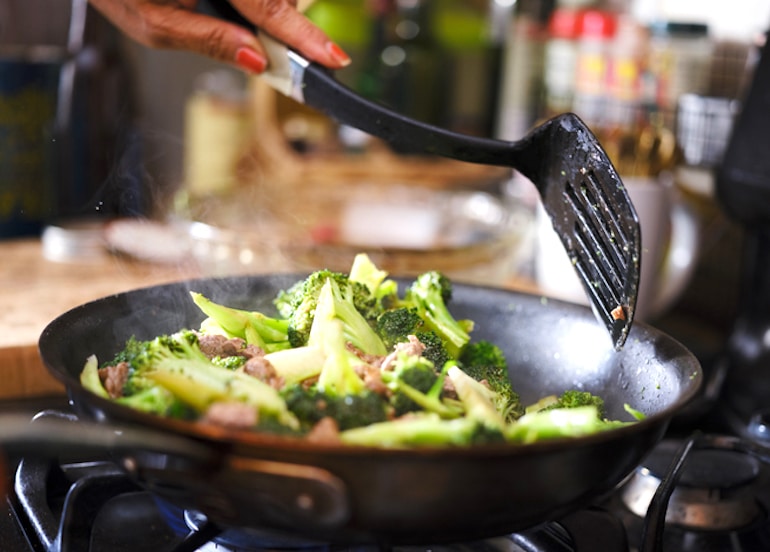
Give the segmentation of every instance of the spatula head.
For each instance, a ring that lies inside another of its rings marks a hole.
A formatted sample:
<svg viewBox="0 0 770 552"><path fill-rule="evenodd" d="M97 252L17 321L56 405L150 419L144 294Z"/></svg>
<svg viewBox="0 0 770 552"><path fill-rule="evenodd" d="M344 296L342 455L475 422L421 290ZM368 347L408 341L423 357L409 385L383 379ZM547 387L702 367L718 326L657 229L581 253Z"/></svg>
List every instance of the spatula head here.
<svg viewBox="0 0 770 552"><path fill-rule="evenodd" d="M617 350L623 346L633 321L640 277L641 247L641 232L638 218L630 198L609 158L594 135L575 114L564 114L551 120L548 131L535 141L543 141L548 135L548 143L539 148L541 173L531 177L540 191L544 205L584 287L597 317L607 328Z"/></svg>

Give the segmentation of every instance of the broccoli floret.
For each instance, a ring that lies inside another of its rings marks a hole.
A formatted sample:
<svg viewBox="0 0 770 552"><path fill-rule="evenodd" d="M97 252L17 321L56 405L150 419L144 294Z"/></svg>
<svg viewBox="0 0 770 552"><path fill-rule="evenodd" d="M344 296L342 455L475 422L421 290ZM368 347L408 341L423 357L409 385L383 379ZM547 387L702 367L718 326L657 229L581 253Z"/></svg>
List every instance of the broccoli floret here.
<svg viewBox="0 0 770 552"><path fill-rule="evenodd" d="M158 385L153 385L145 388L133 394L121 397L116 399L118 403L131 408L145 412L162 416L167 416L184 419L190 419L194 417L194 411L189 408L175 397L173 393Z"/></svg>
<svg viewBox="0 0 770 552"><path fill-rule="evenodd" d="M339 292L339 296L351 304L364 320L373 322L380 311L376 297L369 290L365 284L352 281L345 274L324 269L310 274L306 279L292 287L290 292L291 302L287 304L287 298L280 299L282 294L278 294L279 303L281 311L288 320L288 335L289 341L293 347L299 347L307 344L315 315L319 295L326 282L330 280L335 282Z"/></svg>
<svg viewBox="0 0 770 552"><path fill-rule="evenodd" d="M388 349L392 349L396 344L409 341L410 336L416 337L426 348L421 355L431 361L435 367L441 368L451 358L444 342L435 331L426 327L426 323L415 308L405 307L396 307L385 311L377 318L375 329Z"/></svg>
<svg viewBox="0 0 770 552"><path fill-rule="evenodd" d="M247 344L255 345L268 352L287 348L291 346L288 333L289 327L289 320L271 317L259 312L252 312L233 308L218 304L199 293L191 292L192 299L198 307L212 320L202 325L203 331L211 331L211 328L219 328L221 333L229 337L237 337L245 340Z"/></svg>
<svg viewBox="0 0 770 552"><path fill-rule="evenodd" d="M501 437L506 424L505 416L496 408L499 401L496 393L461 370L458 365L451 362L446 374L452 383L465 410L465 416L485 426L489 434L499 433Z"/></svg>
<svg viewBox="0 0 770 552"><path fill-rule="evenodd" d="M308 337L308 344L312 345L319 344L324 349L324 343L332 344L330 348L326 347L325 352L341 353L340 349L344 350L348 356L354 355L347 347L348 343L357 349L369 355L381 356L387 354L387 350L384 344L370 324L356 307L351 287L340 288L336 280L329 278L325 282L317 298L313 322ZM342 348L338 346L337 339L334 334L327 331L332 326L331 321L341 322L343 343ZM327 341L328 337L333 337L332 341Z"/></svg>
<svg viewBox="0 0 770 552"><path fill-rule="evenodd" d="M281 391L281 396L285 401L289 410L296 416L299 421L301 428L305 431L309 430L324 417L332 416L334 409L329 406L332 401L314 385L306 386L295 383L284 387Z"/></svg>
<svg viewBox="0 0 770 552"><path fill-rule="evenodd" d="M445 365L448 361L453 360L449 353L443 340L432 330L418 332L414 335L425 347L422 356L433 363L438 370Z"/></svg>
<svg viewBox="0 0 770 552"><path fill-rule="evenodd" d="M153 352L160 347L174 348L178 346L170 335L162 335L150 340L140 340L133 336L127 340L123 349L117 353L111 361L103 364L103 366L114 366L124 362L128 364L129 368L128 376L122 390L122 395L126 397L134 395L156 386L155 382L146 377L147 370L151 368L153 357ZM190 330L180 330L177 337L185 335L185 339L196 339Z"/></svg>
<svg viewBox="0 0 770 552"><path fill-rule="evenodd" d="M223 357L218 356L211 358L211 362L216 365L224 369L229 370L236 370L241 367L246 363L247 359L245 356L235 355L231 355Z"/></svg>
<svg viewBox="0 0 770 552"><path fill-rule="evenodd" d="M439 377L433 364L422 356L410 355L402 352L398 354L392 368L382 372L382 378L393 392L391 400L396 416L401 416L409 412L420 410L424 407L413 400L414 394L409 391L416 391L424 395L428 394L436 383Z"/></svg>
<svg viewBox="0 0 770 552"><path fill-rule="evenodd" d="M296 383L288 388L283 396L289 409L306 425L315 423L325 416L333 416L341 430L386 420L388 414L388 403L384 398L367 389L363 381L354 368L358 358L348 346L349 342L361 350L373 354L384 354L384 345L350 301L341 296L335 280L328 278L318 296L316 309L307 347L317 349L322 362L316 385L303 386ZM369 343L373 337L375 344ZM372 353L373 347L378 352Z"/></svg>
<svg viewBox="0 0 770 552"><path fill-rule="evenodd" d="M289 319L295 309L295 307L301 300L304 294L304 289L306 284L305 280L299 280L287 288L279 290L272 302L282 318Z"/></svg>
<svg viewBox="0 0 770 552"><path fill-rule="evenodd" d="M393 393L391 400L396 414L401 415L419 410L432 413L447 419L455 418L462 415L463 408L442 399L443 385L449 363L438 374L432 363L423 357L400 352L397 355L392 369L383 370L381 375L382 379Z"/></svg>
<svg viewBox="0 0 770 552"><path fill-rule="evenodd" d="M573 390L568 390L558 396L551 395L543 398L533 405L527 408L528 413L534 412L568 408L578 408L588 406L595 407L599 417L603 418L605 414L605 406L602 398L587 391Z"/></svg>
<svg viewBox="0 0 770 552"><path fill-rule="evenodd" d="M509 376L506 357L500 347L486 340L479 340L468 344L460 357L460 366L462 370L476 380L487 384L491 390L495 392L496 407L506 421L513 421L525 412L518 393L513 389Z"/></svg>
<svg viewBox="0 0 770 552"><path fill-rule="evenodd" d="M375 329L388 350L392 350L396 344L408 341L410 335L415 335L424 328L425 322L418 313L417 308L411 307L399 307L386 310L381 313L376 320Z"/></svg>
<svg viewBox="0 0 770 552"><path fill-rule="evenodd" d="M452 285L449 279L441 273L436 271L430 271L419 275L416 279L406 290L405 295L399 306L411 308L415 308L418 314L426 323L427 327L435 332L442 339L448 352L453 359L457 359L469 341L473 325L472 321L455 319L447 308L452 296Z"/></svg>
<svg viewBox="0 0 770 552"><path fill-rule="evenodd" d="M330 417L335 419L340 431L386 421L389 413L387 401L381 396L371 391L366 390L356 395L339 396L323 392L316 385L306 386L295 384L286 387L281 393L290 411L299 419L301 427L304 431L308 431L323 418Z"/></svg>
<svg viewBox="0 0 770 552"><path fill-rule="evenodd" d="M586 391L572 390L566 390L559 398L556 404L549 408L573 408L585 406L595 406L601 418L604 416L604 400L598 396Z"/></svg>

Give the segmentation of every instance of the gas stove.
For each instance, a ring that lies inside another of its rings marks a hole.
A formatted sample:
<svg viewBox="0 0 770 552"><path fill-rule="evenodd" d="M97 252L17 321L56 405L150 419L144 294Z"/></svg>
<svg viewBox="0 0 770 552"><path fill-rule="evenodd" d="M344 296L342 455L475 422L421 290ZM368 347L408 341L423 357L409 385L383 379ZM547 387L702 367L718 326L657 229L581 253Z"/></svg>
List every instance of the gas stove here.
<svg viewBox="0 0 770 552"><path fill-rule="evenodd" d="M594 504L569 515L520 532L472 542L414 546L388 546L309 541L297 536L219 527L209 522L201 512L179 509L137 486L127 474L107 457L53 458L26 457L19 460L12 480L13 491L0 505L0 549L9 552L116 552L142 550L150 552L256 551L319 552L373 552L383 549L406 552L433 551L535 552L600 551L613 552L770 550L770 450L761 443L769 428L758 422L754 429L758 439L695 431L683 436L668 435L622 483ZM36 416L73 416L64 409L45 410Z"/></svg>

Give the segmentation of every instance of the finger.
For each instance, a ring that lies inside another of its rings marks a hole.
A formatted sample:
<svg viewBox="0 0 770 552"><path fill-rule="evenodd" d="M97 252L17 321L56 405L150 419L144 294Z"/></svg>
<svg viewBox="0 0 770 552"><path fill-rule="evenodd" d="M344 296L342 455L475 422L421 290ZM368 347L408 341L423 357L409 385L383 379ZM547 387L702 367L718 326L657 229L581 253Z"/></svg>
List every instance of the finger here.
<svg viewBox="0 0 770 552"><path fill-rule="evenodd" d="M286 0L232 0L233 4L245 17L254 22L257 27L263 30L275 38L291 47L309 59L331 68L340 68L349 64L351 60L348 55L321 30L301 13L297 11L292 3Z"/></svg>
<svg viewBox="0 0 770 552"><path fill-rule="evenodd" d="M181 8L179 3L131 2L117 2L113 0L91 0L92 5L129 37L148 47L191 51L257 73L262 72L267 67L267 57L261 45L251 31L237 25Z"/></svg>

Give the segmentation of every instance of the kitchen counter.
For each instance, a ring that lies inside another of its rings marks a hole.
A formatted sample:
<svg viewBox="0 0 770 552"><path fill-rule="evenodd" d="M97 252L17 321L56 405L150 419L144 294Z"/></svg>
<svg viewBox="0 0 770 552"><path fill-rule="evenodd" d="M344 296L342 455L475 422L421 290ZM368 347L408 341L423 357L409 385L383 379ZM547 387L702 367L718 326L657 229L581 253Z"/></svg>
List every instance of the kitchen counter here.
<svg viewBox="0 0 770 552"><path fill-rule="evenodd" d="M44 327L58 315L80 304L100 297L135 288L164 283L200 275L194 268L146 263L106 253L77 262L60 262L47 260L43 254L41 241L37 239L18 239L0 242L0 335L0 399L36 396L63 392L63 388L47 371L42 364L37 349L37 340Z"/></svg>

